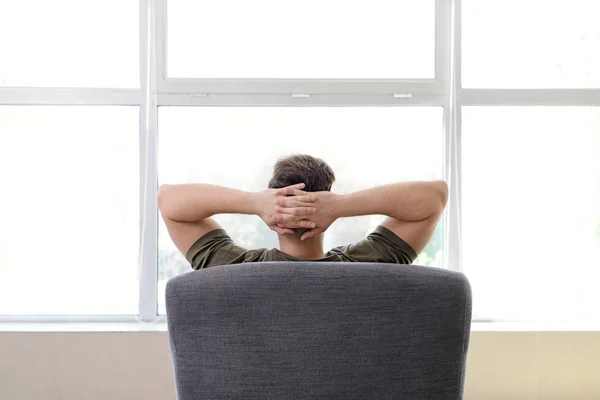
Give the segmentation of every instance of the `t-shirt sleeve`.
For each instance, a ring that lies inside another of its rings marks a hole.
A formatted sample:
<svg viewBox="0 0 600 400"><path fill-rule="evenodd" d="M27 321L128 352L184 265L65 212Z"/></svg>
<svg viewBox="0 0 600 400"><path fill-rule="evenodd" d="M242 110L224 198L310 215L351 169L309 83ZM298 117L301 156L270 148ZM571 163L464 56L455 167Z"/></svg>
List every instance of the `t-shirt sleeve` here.
<svg viewBox="0 0 600 400"><path fill-rule="evenodd" d="M345 254L350 259L356 262L374 262L387 263L410 264L416 259L417 255L411 246L393 232L386 228L380 225L365 239L345 246L340 246L337 249Z"/></svg>
<svg viewBox="0 0 600 400"><path fill-rule="evenodd" d="M207 233L196 241L187 252L186 258L194 270L216 266L237 263L258 261L262 250L248 250L235 244L229 235L222 229L217 229Z"/></svg>

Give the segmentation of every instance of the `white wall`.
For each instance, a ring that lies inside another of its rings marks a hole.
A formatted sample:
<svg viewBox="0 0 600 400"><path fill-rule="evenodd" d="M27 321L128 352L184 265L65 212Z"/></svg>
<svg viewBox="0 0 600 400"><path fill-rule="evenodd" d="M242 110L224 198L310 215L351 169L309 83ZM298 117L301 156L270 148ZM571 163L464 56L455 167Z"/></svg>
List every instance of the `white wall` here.
<svg viewBox="0 0 600 400"><path fill-rule="evenodd" d="M0 332L0 400L19 400L38 399L53 400L160 399L175 400L172 368L166 332ZM468 362L466 400L500 399L600 399L600 332L475 332L471 333L471 343Z"/></svg>

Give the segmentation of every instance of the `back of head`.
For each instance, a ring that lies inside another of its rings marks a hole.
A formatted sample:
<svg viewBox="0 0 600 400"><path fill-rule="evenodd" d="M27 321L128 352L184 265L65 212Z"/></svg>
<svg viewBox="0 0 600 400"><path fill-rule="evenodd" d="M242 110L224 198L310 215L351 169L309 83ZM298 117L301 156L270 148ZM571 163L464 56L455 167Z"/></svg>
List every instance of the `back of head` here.
<svg viewBox="0 0 600 400"><path fill-rule="evenodd" d="M287 157L281 158L276 162L274 169L273 176L269 182L268 187L277 189L300 183L305 183L304 191L312 192L325 191L330 191L335 180L335 176L333 171L327 163L321 159L302 154L296 154Z"/></svg>

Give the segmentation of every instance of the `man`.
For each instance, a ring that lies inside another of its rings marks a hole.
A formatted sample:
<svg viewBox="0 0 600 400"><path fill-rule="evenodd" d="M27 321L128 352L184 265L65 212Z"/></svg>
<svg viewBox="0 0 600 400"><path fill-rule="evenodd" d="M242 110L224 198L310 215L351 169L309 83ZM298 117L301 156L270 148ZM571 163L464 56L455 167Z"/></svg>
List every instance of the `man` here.
<svg viewBox="0 0 600 400"><path fill-rule="evenodd" d="M186 184L162 185L159 190L157 201L170 236L177 247L195 269L227 264L261 261L298 261L302 260L360 262L377 262L411 264L429 241L447 202L447 184L443 181L420 181L389 184L342 195L330 191L335 178L333 171L323 160L306 155L294 155L277 161L268 189L260 192L249 192L208 184ZM249 250L236 245L223 229L210 217L220 213L256 214L278 235L280 248ZM388 217L364 240L323 252L323 234L337 218L381 214Z"/></svg>

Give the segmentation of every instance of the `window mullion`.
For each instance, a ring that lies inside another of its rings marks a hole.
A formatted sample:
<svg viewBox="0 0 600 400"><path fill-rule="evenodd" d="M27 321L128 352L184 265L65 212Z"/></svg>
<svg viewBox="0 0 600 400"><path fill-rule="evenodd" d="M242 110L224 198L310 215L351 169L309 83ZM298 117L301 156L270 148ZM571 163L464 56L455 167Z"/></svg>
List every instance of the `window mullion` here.
<svg viewBox="0 0 600 400"><path fill-rule="evenodd" d="M447 17L451 22L451 33L448 37L448 67L450 78L449 106L445 108L445 159L444 178L449 186L449 198L446 210L444 235L445 256L444 265L451 270L463 271L462 260L462 238L461 223L462 219L461 206L461 114L459 90L461 83L461 37L460 20L461 0L454 0Z"/></svg>
<svg viewBox="0 0 600 400"><path fill-rule="evenodd" d="M158 237L156 193L157 187L157 161L156 152L157 132L155 90L155 31L153 22L154 14L154 0L140 0L140 7L140 60L141 85L144 96L140 109L140 233L140 265L139 318L144 321L151 321L157 318L157 251Z"/></svg>
<svg viewBox="0 0 600 400"><path fill-rule="evenodd" d="M452 32L452 0L436 0L436 7L435 42L435 79L443 93L448 93L450 85L451 39L450 39Z"/></svg>
<svg viewBox="0 0 600 400"><path fill-rule="evenodd" d="M447 103L448 94L416 95L404 95L400 94L396 96L392 94L382 95L318 95L310 94L300 97L283 94L197 94L175 93L162 93L157 96L159 105L170 106L282 106L286 107L303 106L319 107L324 106L441 106Z"/></svg>
<svg viewBox="0 0 600 400"><path fill-rule="evenodd" d="M600 89L461 89L461 96L463 105L468 106L474 106L478 105L487 106L600 106Z"/></svg>
<svg viewBox="0 0 600 400"><path fill-rule="evenodd" d="M96 88L73 88L17 87L0 87L0 105L112 105L139 105L141 101L142 93L139 89L118 89Z"/></svg>

